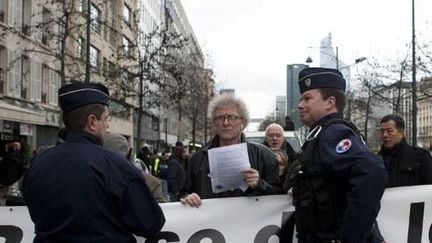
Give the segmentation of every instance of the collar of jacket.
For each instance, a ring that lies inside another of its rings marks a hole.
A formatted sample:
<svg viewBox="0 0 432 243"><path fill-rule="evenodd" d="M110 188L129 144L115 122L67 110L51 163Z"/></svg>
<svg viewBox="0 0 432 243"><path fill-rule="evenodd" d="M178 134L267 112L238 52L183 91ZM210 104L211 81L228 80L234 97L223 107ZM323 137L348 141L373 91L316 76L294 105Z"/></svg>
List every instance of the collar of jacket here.
<svg viewBox="0 0 432 243"><path fill-rule="evenodd" d="M212 138L212 140L203 147L203 152L207 152L209 149L219 147L219 137L217 134L216 136ZM245 136L243 132L242 131L241 136L240 143L246 142Z"/></svg>
<svg viewBox="0 0 432 243"><path fill-rule="evenodd" d="M401 149L403 147L408 144L407 143L405 137L403 137L401 141L392 148L385 148L382 144L380 151L382 154L387 155L392 155L390 156L397 154Z"/></svg>
<svg viewBox="0 0 432 243"><path fill-rule="evenodd" d="M316 122L310 127L310 131L315 128L315 127L323 124L329 120L334 119L343 119L343 114L340 112L334 112L336 113L331 113L323 117Z"/></svg>
<svg viewBox="0 0 432 243"><path fill-rule="evenodd" d="M82 131L68 131L67 135L66 136L66 142L81 143L91 143L99 145L101 145L103 144L101 140L99 138L92 134Z"/></svg>

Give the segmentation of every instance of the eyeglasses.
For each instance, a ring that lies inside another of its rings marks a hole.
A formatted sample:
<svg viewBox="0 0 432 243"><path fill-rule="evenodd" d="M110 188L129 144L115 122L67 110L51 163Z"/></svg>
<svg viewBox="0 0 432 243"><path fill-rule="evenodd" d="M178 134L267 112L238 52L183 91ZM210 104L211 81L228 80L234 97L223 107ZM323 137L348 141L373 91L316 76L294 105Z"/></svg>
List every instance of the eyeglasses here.
<svg viewBox="0 0 432 243"><path fill-rule="evenodd" d="M222 123L226 120L231 123L237 121L238 119L242 119L242 117L235 115L230 114L228 115L223 115L215 116L213 120L214 120L214 122L218 123Z"/></svg>

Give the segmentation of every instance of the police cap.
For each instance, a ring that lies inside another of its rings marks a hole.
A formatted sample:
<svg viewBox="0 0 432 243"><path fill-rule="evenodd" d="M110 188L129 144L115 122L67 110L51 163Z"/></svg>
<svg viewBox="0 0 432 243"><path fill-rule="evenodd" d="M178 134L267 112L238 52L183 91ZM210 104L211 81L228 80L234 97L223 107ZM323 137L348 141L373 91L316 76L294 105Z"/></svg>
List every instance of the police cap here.
<svg viewBox="0 0 432 243"><path fill-rule="evenodd" d="M110 102L109 93L108 89L104 86L100 84L92 83L71 83L73 84L68 84L61 87L58 92L58 96L61 109L65 112L68 112L77 108L91 104L100 104L108 106Z"/></svg>
<svg viewBox="0 0 432 243"><path fill-rule="evenodd" d="M345 91L346 85L345 79L344 79L342 74L336 69L328 68L315 67L313 68L306 68L300 71L299 76L299 86L301 94L308 90L315 89L324 88L328 88L340 90L343 92Z"/></svg>

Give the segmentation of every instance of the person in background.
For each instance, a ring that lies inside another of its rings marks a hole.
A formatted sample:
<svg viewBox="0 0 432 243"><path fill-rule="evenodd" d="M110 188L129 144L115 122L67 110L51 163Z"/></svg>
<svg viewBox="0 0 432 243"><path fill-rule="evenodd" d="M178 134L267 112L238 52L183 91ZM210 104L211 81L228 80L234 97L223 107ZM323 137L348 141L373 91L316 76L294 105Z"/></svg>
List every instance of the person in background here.
<svg viewBox="0 0 432 243"><path fill-rule="evenodd" d="M228 94L223 94L214 98L209 105L209 115L211 119L213 128L216 134L210 142L198 150L190 160L187 184L184 189L186 193L181 199L182 203L195 207L199 207L202 203L201 199L254 195L264 195L277 194L280 190L280 186L277 163L275 156L269 149L262 145L246 141L242 131L247 125L249 118L248 111L244 102L232 95ZM246 143L251 168L245 169L243 172L244 179L249 188L244 192L238 188L218 193L213 193L211 181L209 175L209 163L208 150L214 148L238 144L241 143Z"/></svg>
<svg viewBox="0 0 432 243"><path fill-rule="evenodd" d="M278 162L279 174L279 178L282 183L283 183L286 177L287 171L290 166L290 165L287 153L283 150L279 149L271 149L275 154Z"/></svg>
<svg viewBox="0 0 432 243"><path fill-rule="evenodd" d="M4 206L7 200L8 194L12 185L18 181L23 175L25 171L25 162L22 153L22 147L20 142L16 141L3 141L0 144L0 206Z"/></svg>
<svg viewBox="0 0 432 243"><path fill-rule="evenodd" d="M166 178L167 174L168 162L171 156L171 153L168 151L163 151L161 154L161 155L160 159L156 159L154 169L154 175L160 178L161 178L161 171L162 169L162 173Z"/></svg>
<svg viewBox="0 0 432 243"><path fill-rule="evenodd" d="M145 144L140 150L137 155L138 158L143 161L150 170L153 170L154 166L151 162L151 153L149 145Z"/></svg>
<svg viewBox="0 0 432 243"><path fill-rule="evenodd" d="M323 242L374 242L373 226L380 207L380 201L385 189L387 179L383 161L379 156L374 154L368 149L355 125L343 119L343 112L345 105L345 80L339 70L328 68L305 68L299 72L299 81L300 97L298 107L301 121L311 129L302 148L303 151L299 159L299 168L292 177L293 183L292 193L294 205L296 209L295 214L298 243Z"/></svg>
<svg viewBox="0 0 432 243"><path fill-rule="evenodd" d="M288 115L286 115L285 118L285 122L284 131L294 131L295 129L295 125L293 121L292 121L290 116Z"/></svg>
<svg viewBox="0 0 432 243"><path fill-rule="evenodd" d="M184 171L187 171L188 169L188 161L183 143L179 141L177 141L175 145L173 153L171 158L174 158L182 167Z"/></svg>
<svg viewBox="0 0 432 243"><path fill-rule="evenodd" d="M180 190L184 185L185 180L186 176L183 166L181 164L182 158L184 151L182 150L180 151L176 150L174 151L178 153L170 156L164 161L161 161L159 165L159 170L158 174L161 179L167 181L167 187L169 195L171 201L178 201L179 199ZM180 146L176 146L177 149Z"/></svg>
<svg viewBox="0 0 432 243"><path fill-rule="evenodd" d="M380 129L382 144L379 154L384 160L389 180L388 187L393 187L419 185L432 184L432 158L430 154L427 150L417 147L409 145L406 140L404 135L405 129L405 122L400 116L391 114L383 117L380 122Z"/></svg>
<svg viewBox="0 0 432 243"><path fill-rule="evenodd" d="M124 158L101 147L109 125L110 116L108 107L110 102L108 89L103 85L91 83L72 83L61 87L58 92L59 103L63 113L63 120L66 127L65 142L60 144L36 157L32 162L30 168L24 178L24 197L28 207L30 215L35 227L34 243L65 242L136 242L134 235L149 237L154 235L160 231L165 222L164 214L149 190L142 175Z"/></svg>
<svg viewBox="0 0 432 243"><path fill-rule="evenodd" d="M135 162L131 156L132 150L129 146L127 139L123 136L119 134L115 133L108 133L105 138L103 146L110 151L120 155L120 156L125 157L130 164L134 166L141 172L145 179L146 183L157 202L162 203L167 201L162 192L161 183L158 178L150 174L147 168L146 169L144 162L143 164Z"/></svg>
<svg viewBox="0 0 432 243"><path fill-rule="evenodd" d="M286 140L282 126L276 123L272 123L267 126L265 130L265 135L264 142L263 144L271 149L280 149L285 150L287 154L290 161L290 163L298 158L296 153L292 147Z"/></svg>

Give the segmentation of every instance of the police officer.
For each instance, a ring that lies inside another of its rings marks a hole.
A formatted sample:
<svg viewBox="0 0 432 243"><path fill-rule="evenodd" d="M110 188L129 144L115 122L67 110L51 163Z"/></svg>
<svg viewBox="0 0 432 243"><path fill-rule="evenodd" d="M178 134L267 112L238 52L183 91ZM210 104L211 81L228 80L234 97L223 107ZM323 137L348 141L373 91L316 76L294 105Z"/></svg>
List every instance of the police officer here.
<svg viewBox="0 0 432 243"><path fill-rule="evenodd" d="M380 201L386 185L386 175L382 159L378 156L371 153L365 145L356 127L351 123L344 120L342 114L345 104L345 81L342 75L338 70L326 68L306 68L299 73L299 85L301 94L298 106L300 117L304 124L310 128L310 132L305 143L302 148L303 152L301 156L298 171L291 178L293 182L293 203L296 209L296 224L298 241L311 243L332 242L365 242L380 208Z"/></svg>
<svg viewBox="0 0 432 243"><path fill-rule="evenodd" d="M110 100L107 88L99 84L87 83L72 83L59 88L59 101L63 114L63 120L68 131L65 135L65 143L60 144L36 157L25 177L24 186L24 196L28 206L31 218L35 225L35 237L34 242L130 242L137 242L133 234L148 237L159 232L165 221L163 212L153 197L139 171L124 158L105 149L101 146L109 124L109 112L108 107Z"/></svg>

